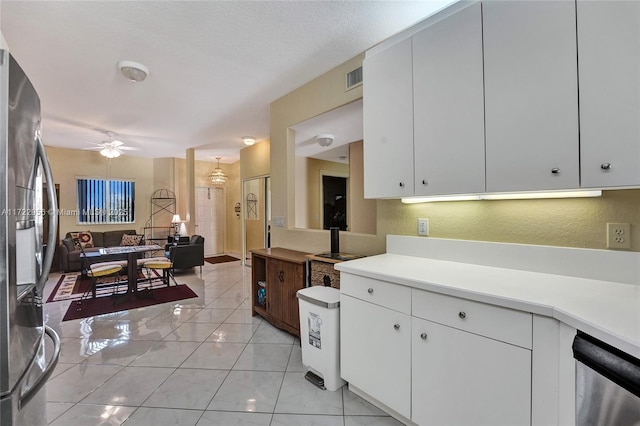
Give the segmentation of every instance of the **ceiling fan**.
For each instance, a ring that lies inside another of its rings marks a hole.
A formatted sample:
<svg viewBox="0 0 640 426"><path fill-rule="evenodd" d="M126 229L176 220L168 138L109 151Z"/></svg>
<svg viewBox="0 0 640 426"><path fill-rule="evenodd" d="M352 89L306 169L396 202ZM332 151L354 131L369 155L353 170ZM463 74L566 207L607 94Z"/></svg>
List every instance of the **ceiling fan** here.
<svg viewBox="0 0 640 426"><path fill-rule="evenodd" d="M115 134L110 131L105 131L106 135L108 136L109 140L101 142L94 147L86 148L84 149L91 150L100 150L100 154L108 158L115 158L121 155L124 150L135 150L135 148L125 147L123 142L119 140L115 139Z"/></svg>

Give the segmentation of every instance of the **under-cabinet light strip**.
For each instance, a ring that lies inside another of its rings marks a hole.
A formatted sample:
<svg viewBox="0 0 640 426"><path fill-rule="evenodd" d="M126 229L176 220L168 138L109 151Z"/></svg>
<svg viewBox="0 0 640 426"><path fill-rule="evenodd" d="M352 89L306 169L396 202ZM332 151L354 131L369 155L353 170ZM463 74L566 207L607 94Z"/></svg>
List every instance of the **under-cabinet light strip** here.
<svg viewBox="0 0 640 426"><path fill-rule="evenodd" d="M458 201L483 200L499 200L522 199L542 199L565 198L600 197L602 194L602 190L595 190L593 191L568 191L546 192L532 192L510 193L494 193L469 195L449 196L416 197L406 198L402 198L401 201L406 204L433 202Z"/></svg>

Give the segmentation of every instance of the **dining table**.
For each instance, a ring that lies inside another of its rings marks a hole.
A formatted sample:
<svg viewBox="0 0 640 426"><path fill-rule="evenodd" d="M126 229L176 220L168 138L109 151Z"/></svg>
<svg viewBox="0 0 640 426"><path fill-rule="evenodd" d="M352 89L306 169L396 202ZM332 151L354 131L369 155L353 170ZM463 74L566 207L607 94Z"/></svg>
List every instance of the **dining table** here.
<svg viewBox="0 0 640 426"><path fill-rule="evenodd" d="M138 293L137 284L137 266L138 254L143 253L157 251L163 251L163 247L153 244L155 245L124 246L108 247L99 249L100 255L110 255L127 254L127 293L124 295L125 297L133 293Z"/></svg>

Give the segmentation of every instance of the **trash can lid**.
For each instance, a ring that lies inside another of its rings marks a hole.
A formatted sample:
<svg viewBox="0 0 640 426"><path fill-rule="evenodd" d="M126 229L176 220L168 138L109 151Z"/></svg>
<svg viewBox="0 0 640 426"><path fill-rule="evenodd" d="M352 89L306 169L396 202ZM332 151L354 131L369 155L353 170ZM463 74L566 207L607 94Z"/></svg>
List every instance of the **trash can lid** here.
<svg viewBox="0 0 640 426"><path fill-rule="evenodd" d="M334 288L325 286L312 286L297 291L297 297L301 300L330 309L334 309L340 307L340 291Z"/></svg>

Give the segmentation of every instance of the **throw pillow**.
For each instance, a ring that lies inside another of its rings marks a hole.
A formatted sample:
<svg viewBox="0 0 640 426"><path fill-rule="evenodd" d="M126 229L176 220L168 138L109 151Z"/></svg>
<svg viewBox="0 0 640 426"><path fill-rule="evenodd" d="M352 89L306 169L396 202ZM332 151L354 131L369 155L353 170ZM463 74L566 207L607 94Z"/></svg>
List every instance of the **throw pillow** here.
<svg viewBox="0 0 640 426"><path fill-rule="evenodd" d="M75 246L79 249L80 247L85 248L92 248L94 247L92 235L88 230L83 232L71 232L70 235L74 242Z"/></svg>
<svg viewBox="0 0 640 426"><path fill-rule="evenodd" d="M143 236L141 235L137 235L123 234L122 237L120 245L123 246L135 246L139 245L141 241Z"/></svg>

